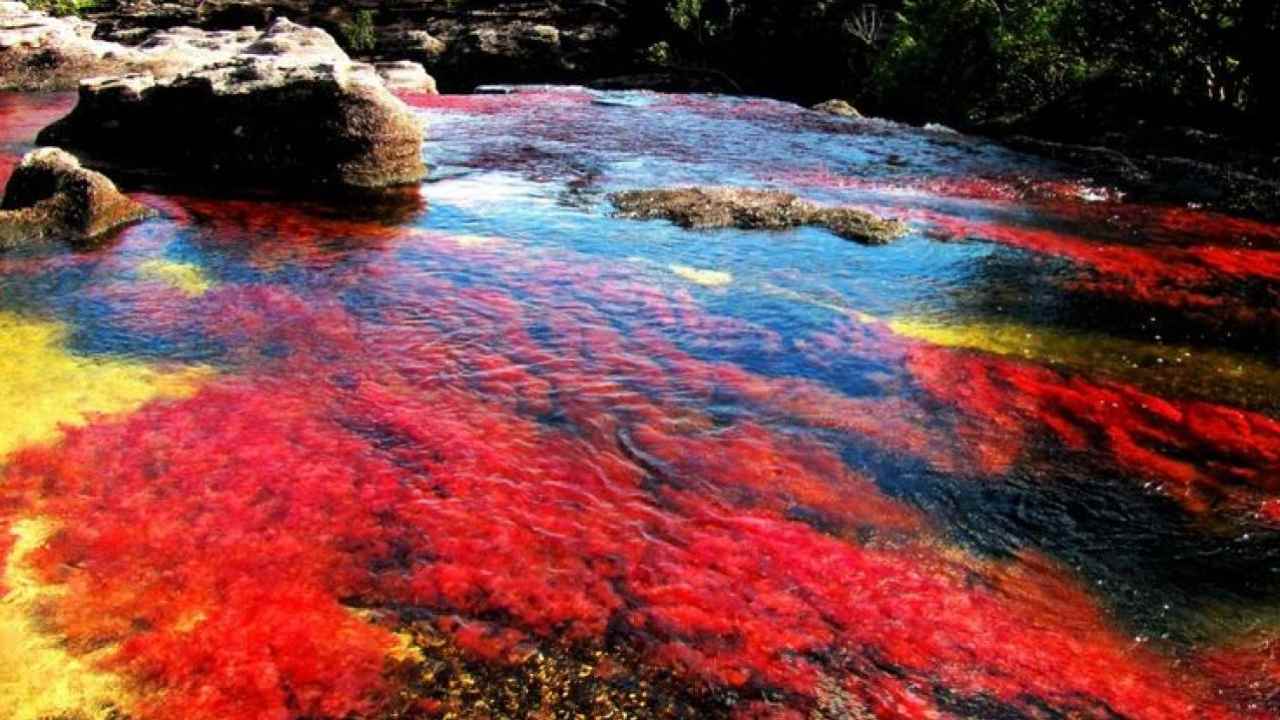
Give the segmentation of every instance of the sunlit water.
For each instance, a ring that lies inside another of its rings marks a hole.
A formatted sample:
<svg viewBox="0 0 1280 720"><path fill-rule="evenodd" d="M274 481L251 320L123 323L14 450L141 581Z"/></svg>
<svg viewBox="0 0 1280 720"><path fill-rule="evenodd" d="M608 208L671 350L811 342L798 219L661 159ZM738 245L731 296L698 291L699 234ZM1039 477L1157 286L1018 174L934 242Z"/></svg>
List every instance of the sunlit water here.
<svg viewBox="0 0 1280 720"><path fill-rule="evenodd" d="M138 193L162 214L87 252L52 246L0 255L0 718L601 717L1108 719L1273 718L1280 714L1280 228L1183 208L1135 205L1064 170L958 134L826 117L773 101L531 89L502 96L406 98L427 120L432 177L411 200L353 207ZM860 247L813 228L789 232L701 231L613 218L606 195L617 190L690 184L769 186L907 219L912 233L888 247ZM0 96L1 175L74 97Z"/></svg>

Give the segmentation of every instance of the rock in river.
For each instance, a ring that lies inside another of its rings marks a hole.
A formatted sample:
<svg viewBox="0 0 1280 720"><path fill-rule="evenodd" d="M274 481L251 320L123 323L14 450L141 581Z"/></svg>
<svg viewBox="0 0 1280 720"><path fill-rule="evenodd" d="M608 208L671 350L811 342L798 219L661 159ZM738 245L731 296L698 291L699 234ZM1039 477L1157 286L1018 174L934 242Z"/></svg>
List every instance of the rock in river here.
<svg viewBox="0 0 1280 720"><path fill-rule="evenodd" d="M78 105L71 114L40 132L38 142L66 147L82 152L87 162L119 172L201 185L265 187L290 191L387 187L418 182L427 172L421 156L423 129L409 108L389 91L372 66L351 61L326 32L280 19L231 58L161 80L147 73L83 81Z"/></svg>
<svg viewBox="0 0 1280 720"><path fill-rule="evenodd" d="M832 99L813 106L811 109L815 111L846 118L861 118L862 114L851 104L845 100L837 99Z"/></svg>
<svg viewBox="0 0 1280 720"><path fill-rule="evenodd" d="M152 213L149 209L120 193L112 182L102 174L83 168L75 157L57 148L43 148L28 153L14 171L8 183L0 209L0 250L51 238L59 238L81 243L97 238L114 229L144 218Z"/></svg>
<svg viewBox="0 0 1280 720"><path fill-rule="evenodd" d="M725 187L691 188L628 191L614 194L610 198L622 217L641 219L660 218L671 220L682 227L700 229L736 227L742 229L782 230L807 225L823 227L843 238L867 244L882 244L890 242L905 233L906 227L900 220L883 218L856 208L823 206L780 191Z"/></svg>

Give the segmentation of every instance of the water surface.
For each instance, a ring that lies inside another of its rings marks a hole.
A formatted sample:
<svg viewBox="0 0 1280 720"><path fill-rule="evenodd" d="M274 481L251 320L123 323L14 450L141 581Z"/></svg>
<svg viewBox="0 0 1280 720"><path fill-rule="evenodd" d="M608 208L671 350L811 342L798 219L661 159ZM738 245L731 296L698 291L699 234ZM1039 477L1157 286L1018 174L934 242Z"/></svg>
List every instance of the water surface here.
<svg viewBox="0 0 1280 720"><path fill-rule="evenodd" d="M1280 227L1187 208L1135 204L1062 168L950 132L825 116L768 100L531 88L501 96L405 97L427 120L432 176L410 200L380 206L136 194L161 213L95 249L33 248L0 256L0 717L275 718L301 717L1150 718L1272 718L1280 714L1280 343ZM853 204L909 221L910 235L887 247L861 247L814 228L789 232L699 231L611 217L608 193L689 183L781 188L821 202ZM0 95L0 173L5 175L42 126L70 108L71 96Z"/></svg>

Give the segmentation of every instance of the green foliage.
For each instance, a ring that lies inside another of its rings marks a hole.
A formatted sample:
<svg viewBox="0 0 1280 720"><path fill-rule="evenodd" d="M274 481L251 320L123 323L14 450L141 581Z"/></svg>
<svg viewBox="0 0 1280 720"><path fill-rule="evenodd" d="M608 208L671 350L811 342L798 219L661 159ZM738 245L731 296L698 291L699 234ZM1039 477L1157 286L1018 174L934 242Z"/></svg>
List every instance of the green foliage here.
<svg viewBox="0 0 1280 720"><path fill-rule="evenodd" d="M27 0L26 4L33 9L45 12L55 17L76 16L80 15L84 10L92 7L96 4L96 0Z"/></svg>
<svg viewBox="0 0 1280 720"><path fill-rule="evenodd" d="M647 63L660 66L670 64L674 58L673 52L670 43L664 41L660 41L649 46L645 51L644 56Z"/></svg>
<svg viewBox="0 0 1280 720"><path fill-rule="evenodd" d="M1185 97L1242 108L1268 99L1274 102L1275 54L1280 35L1280 3L1267 0L1079 0L1083 10L1081 20L1094 40L1094 53L1115 73L1136 85L1160 89Z"/></svg>
<svg viewBox="0 0 1280 720"><path fill-rule="evenodd" d="M702 0L675 0L667 5L669 15L675 26L684 31L696 31L702 23Z"/></svg>
<svg viewBox="0 0 1280 720"><path fill-rule="evenodd" d="M374 49L377 39L375 29L373 12L369 10L361 10L356 13L352 22L341 24L340 29L347 48L354 52L367 52Z"/></svg>
<svg viewBox="0 0 1280 720"><path fill-rule="evenodd" d="M732 29L736 7L732 1L722 0L717 4L703 0L671 0L667 5L667 14L673 26L679 31L699 44L726 34Z"/></svg>
<svg viewBox="0 0 1280 720"><path fill-rule="evenodd" d="M906 0L897 16L895 26L872 70L872 90L881 101L912 116L944 115L967 121L1036 107L1085 79L1091 68L1076 46L1077 0L1011 0L999 3L994 0Z"/></svg>
<svg viewBox="0 0 1280 720"><path fill-rule="evenodd" d="M874 61L869 90L881 105L908 116L942 115L955 120L976 120L1034 109L1083 85L1089 78L1105 76L1146 96L1166 98L1186 106L1215 106L1223 109L1246 110L1276 105L1278 94L1274 54L1280 35L1280 4L1272 0L903 0L885 48Z"/></svg>

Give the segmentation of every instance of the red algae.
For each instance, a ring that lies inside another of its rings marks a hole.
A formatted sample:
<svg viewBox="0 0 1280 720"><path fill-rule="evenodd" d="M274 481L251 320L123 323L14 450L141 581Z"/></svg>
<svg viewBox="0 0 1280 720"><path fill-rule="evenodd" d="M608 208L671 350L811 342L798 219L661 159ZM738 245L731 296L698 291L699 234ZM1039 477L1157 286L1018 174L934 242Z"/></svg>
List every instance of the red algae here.
<svg viewBox="0 0 1280 720"><path fill-rule="evenodd" d="M1101 192L1097 189L1066 181L1019 177L1005 178L938 176L919 176L865 177L842 175L824 169L817 170L764 175L762 179L790 186L856 190L872 194L931 197L981 201L989 203L1009 203L1048 198L1078 199L1083 196Z"/></svg>
<svg viewBox="0 0 1280 720"><path fill-rule="evenodd" d="M556 88L547 90L521 89L516 92L506 93L451 95L402 92L396 95L413 107L426 110L435 110L476 114L505 114L548 105L573 105L590 104L593 100L592 94L585 89L565 88Z"/></svg>
<svg viewBox="0 0 1280 720"><path fill-rule="evenodd" d="M1232 641L1211 650L1197 660L1204 668L1206 673L1220 689L1219 694L1229 701L1243 707L1249 707L1273 716L1280 712L1280 640L1273 629L1265 629Z"/></svg>
<svg viewBox="0 0 1280 720"><path fill-rule="evenodd" d="M1229 645L1191 657L1133 640L1068 569L1030 551L1002 560L977 557L953 546L922 511L889 497L840 457L844 443L865 444L963 477L1002 474L1030 460L1043 443L1094 454L1141 482L1157 482L1192 514L1229 510L1279 519L1280 421L1220 404L1160 398L1127 385L1064 374L1034 364L910 340L875 322L851 320L810 338L799 354L819 364L842 354L891 369L876 396L852 397L814 380L768 377L708 356L743 350L782 354L791 348L779 331L705 312L692 292L646 285L616 267L527 247L463 243L447 234L325 215L312 206L150 196L174 224L202 228L188 243L244 261L217 284L190 295L151 281L97 283L83 297L112 308L145 304L146 312L118 321L124 331L198 335L221 348L224 371L191 397L151 402L132 413L66 429L60 443L18 449L0 471L0 559L7 555L14 523L37 516L60 528L29 560L40 581L66 591L51 595L44 620L72 649L137 686L139 719L398 717L416 673L402 633L426 616L470 662L511 667L534 646L607 654L621 647L735 718L870 717L919 720L989 714L1016 717L1257 719L1274 716L1275 647L1264 643ZM922 217L948 235L976 235L1088 265L1105 281L1168 301L1176 288L1211 301L1214 282L1276 278L1269 254L1217 246L1140 248L935 214ZM513 96L407 97L416 106L480 114L591 99L589 93L519 93ZM673 98L668 106L755 117L781 104L746 102L728 109L702 98ZM999 200L1001 185L961 180L925 185L926 191ZM471 284L413 262L415 252L497 280ZM140 228L121 242L145 256L160 250L164 239ZM277 273L298 286L243 284L235 276ZM434 715L446 706L423 697L415 712ZM101 261L108 275L133 265L113 257ZM1179 233L1183 219L1172 213L1163 222Z"/></svg>
<svg viewBox="0 0 1280 720"><path fill-rule="evenodd" d="M74 107L77 97L75 92L35 93L21 93L5 92L0 94L0 144L25 143L33 142L38 132L46 126L67 113Z"/></svg>
<svg viewBox="0 0 1280 720"><path fill-rule="evenodd" d="M526 638L597 645L611 628L626 627L649 661L699 685L783 691L803 707L826 703L831 684L880 717L926 718L944 713L936 689L1030 710L1046 705L1086 716L1101 704L1128 718L1247 717L1216 706L1205 689L1115 632L1101 610L1047 562L1028 569L985 563L937 548L921 518L876 493L818 445L746 423L720 429L627 386L714 382L767 402L779 385L661 349L656 337L641 340L678 371L637 362L616 333L573 322L552 322L569 343L549 354L524 333L496 343L491 353L459 354L456 331L418 326L415 343L401 343L399 323L361 327L342 321L338 307L315 306L274 288L224 288L196 301L226 304L203 313L212 332L242 347L287 347L257 375L215 381L188 401L155 403L122 420L69 430L61 446L18 451L5 474L5 515L55 517L63 529L34 559L45 580L68 588L49 617L74 648L117 644L104 663L155 690L142 709L144 717L330 717L373 712L390 698L391 629L361 620L343 607L423 608L474 620L501 616L497 626L464 622L452 634L477 659L497 663ZM481 289L454 288L431 307L467 327L467 314L484 312L497 324L469 332L503 334L526 323L519 306ZM561 402L583 432L556 430L530 416ZM611 383L556 402L548 389ZM777 404L799 408L795 382ZM512 363L507 353L538 358L538 364ZM476 376L473 388L448 380Z"/></svg>
<svg viewBox="0 0 1280 720"><path fill-rule="evenodd" d="M1227 315L1249 324L1273 325L1280 322L1280 304L1267 307L1265 303L1243 303L1224 291L1224 287L1244 281L1274 283L1280 280L1280 251L1209 245L1140 247L1131 245L1101 242L1054 230L1022 227L965 219L939 213L918 211L914 217L924 220L934 232L951 239L978 238L1050 256L1063 258L1089 269L1094 275L1072 281L1073 287L1191 313Z"/></svg>
<svg viewBox="0 0 1280 720"><path fill-rule="evenodd" d="M1027 443L1042 433L1049 433L1067 447L1079 451L1103 449L1118 466L1137 477L1157 481L1189 510L1202 513L1223 504L1257 513L1280 487L1280 421L1260 414L1206 402L1166 400L1117 382L1092 382L1024 362L923 345L910 352L908 363L915 380L933 397L956 409L959 420L955 429L971 447L986 448L986 472L998 472L1011 466Z"/></svg>
<svg viewBox="0 0 1280 720"><path fill-rule="evenodd" d="M173 717L165 708L183 708L184 717L339 715L364 710L379 688L376 670L390 642L385 632L343 616L340 598L439 608L476 616L500 611L524 632L590 643L619 614L649 642L651 660L707 682L737 687L759 684L814 698L822 676L845 671L841 664L804 658L872 652L928 688L935 682L961 693L984 693L1016 707L1030 696L1069 708L1088 695L1133 718L1233 716L1186 695L1186 688L1111 633L1096 609L1078 594L1069 603L1039 581L1004 588L1000 570L975 586L971 568L920 548L875 550L827 537L801 524L710 503L700 491L663 490L678 511L649 505L636 466L527 424L491 421L460 392L399 401L362 383L354 403L373 416L360 420L346 407L335 424L319 409L297 413L304 400L290 393L266 395L233 387L208 389L189 403L152 407L117 425L100 425L71 433L60 453L20 452L8 477L28 491L43 491L33 510L69 523L37 560L45 574L76 592L53 616L73 643L126 639L109 662L167 690L148 716ZM863 702L896 717L926 717L937 709L923 694L918 714L883 706L872 677ZM372 453L355 427L390 440ZM1057 613L1054 627L1040 625L1045 602ZM474 647L480 636L461 633L463 647ZM403 552L404 567L387 563ZM480 651L494 658L502 646ZM94 522L73 522L90 512Z"/></svg>

